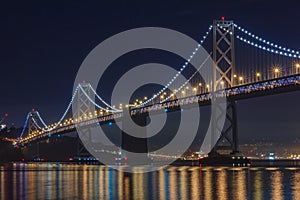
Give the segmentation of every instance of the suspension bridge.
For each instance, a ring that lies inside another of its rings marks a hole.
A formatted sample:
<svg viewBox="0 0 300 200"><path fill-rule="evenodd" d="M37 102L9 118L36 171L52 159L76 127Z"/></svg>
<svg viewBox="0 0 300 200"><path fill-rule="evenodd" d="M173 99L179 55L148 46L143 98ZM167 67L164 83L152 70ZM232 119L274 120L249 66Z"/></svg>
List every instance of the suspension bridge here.
<svg viewBox="0 0 300 200"><path fill-rule="evenodd" d="M104 100L89 83L80 83L74 91L70 101L65 111L57 122L51 124L47 124L38 111L32 110L27 116L20 136L12 142L16 146L21 147L36 141L46 139L55 135L59 135L75 131L77 126L88 126L103 123L110 125L118 120L122 120L124 112L129 112L132 117L138 117L153 111L171 112L176 111L181 112L180 107L184 105L206 106L210 104L212 100L221 97L227 98L226 117L225 124L212 151L216 151L224 149L228 149L235 153L239 151L238 144L237 113L236 102L240 100L287 92L295 91L300 89L300 52L296 50L275 43L255 34L233 22L234 21L220 20L215 20L206 33L201 39L198 46L194 49L171 80L151 97L144 96L132 102L125 103L121 101L119 105L112 105ZM212 82L205 82L196 69L186 81L181 80L179 75L189 68L190 62L197 53L200 47L211 50L210 56L214 62ZM72 105L76 100L79 112L72 114L76 117L68 118ZM91 112L90 106L96 107L97 111ZM94 101L91 96L97 97ZM192 84L192 88L187 86ZM217 72L220 76L216 76Z"/></svg>

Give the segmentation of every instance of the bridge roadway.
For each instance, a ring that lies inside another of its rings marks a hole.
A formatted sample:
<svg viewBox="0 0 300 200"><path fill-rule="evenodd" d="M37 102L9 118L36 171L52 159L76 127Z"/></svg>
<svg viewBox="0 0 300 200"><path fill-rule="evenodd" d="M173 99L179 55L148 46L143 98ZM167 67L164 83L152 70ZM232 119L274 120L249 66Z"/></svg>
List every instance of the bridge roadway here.
<svg viewBox="0 0 300 200"><path fill-rule="evenodd" d="M300 90L300 74L296 74L294 75L271 79L266 81L262 81L248 84L240 85L230 88L223 90L219 90L215 92L216 97L224 97L225 94L228 101L233 101L252 98L282 93L295 91ZM40 133L33 134L24 138L22 138L17 142L14 143L17 145L21 145L23 146L33 141L43 139L51 136L57 134L63 134L75 131L76 127L74 126L87 126L99 124L103 124L108 123L114 120L119 120L123 117L123 113L121 112L119 113L111 114L104 116L97 117L80 122L75 124L70 122L65 125L61 124L58 128L50 131L40 131ZM130 109L131 115L136 115L146 113L152 111L160 113L165 111L166 107L170 112L174 111L179 110L181 105L202 106L210 105L212 96L212 93L205 93L179 99L175 99L167 101L168 102L159 103L139 108Z"/></svg>

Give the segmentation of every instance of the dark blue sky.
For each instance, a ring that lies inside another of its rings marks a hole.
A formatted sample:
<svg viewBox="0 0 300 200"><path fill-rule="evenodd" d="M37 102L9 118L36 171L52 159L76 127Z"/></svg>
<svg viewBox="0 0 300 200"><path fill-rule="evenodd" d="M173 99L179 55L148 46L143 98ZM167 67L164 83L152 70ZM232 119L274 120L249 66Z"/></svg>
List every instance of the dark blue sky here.
<svg viewBox="0 0 300 200"><path fill-rule="evenodd" d="M0 10L0 105L0 116L6 112L10 113L9 123L15 122L16 126L21 126L28 111L34 106L50 122L56 121L65 109L70 98L76 73L85 56L98 44L107 38L119 32L134 28L148 26L156 26L170 28L184 33L198 40L205 32L214 19L219 19L221 15L233 20L240 25L271 40L295 49L300 49L300 31L299 24L300 14L299 10L300 4L297 0L276 1L242 0L221 1L217 0L203 1L186 1L182 0L164 1L124 1L101 1L64 1L20 1L20 3L1 3ZM241 135L250 135L277 138L281 136L293 138L300 134L300 110L299 105L300 93L293 93L242 101L238 103L239 129Z"/></svg>

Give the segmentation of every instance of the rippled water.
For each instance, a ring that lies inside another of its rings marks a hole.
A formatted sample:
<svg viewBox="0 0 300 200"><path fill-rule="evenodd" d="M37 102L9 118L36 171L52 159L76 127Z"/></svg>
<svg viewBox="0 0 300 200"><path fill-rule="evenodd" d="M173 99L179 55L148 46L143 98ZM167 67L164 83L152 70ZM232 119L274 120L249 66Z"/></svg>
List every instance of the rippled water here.
<svg viewBox="0 0 300 200"><path fill-rule="evenodd" d="M248 199L300 199L300 168L241 168L219 167L191 167L183 166L177 167L173 166L167 167L158 171L147 173L138 173L130 174L117 171L105 166L46 163L41 164L34 163L30 164L7 164L0 167L0 195L1 199L109 199L214 199L237 199L241 200Z"/></svg>

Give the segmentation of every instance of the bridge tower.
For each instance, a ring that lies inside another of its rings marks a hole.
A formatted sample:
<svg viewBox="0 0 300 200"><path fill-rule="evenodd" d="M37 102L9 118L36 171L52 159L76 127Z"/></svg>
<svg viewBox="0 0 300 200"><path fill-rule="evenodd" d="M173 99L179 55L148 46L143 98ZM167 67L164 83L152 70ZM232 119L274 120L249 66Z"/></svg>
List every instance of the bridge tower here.
<svg viewBox="0 0 300 200"><path fill-rule="evenodd" d="M77 95L77 109L76 116L77 122L83 121L89 117L89 115L93 114L92 111L93 106L92 104L86 96L86 95L90 97L92 96L92 91L90 87L90 84L86 83L80 83L82 90L80 89L78 90ZM86 149L82 143L82 142L78 136L77 151L77 156L79 157L83 157L90 156L90 154ZM87 130L83 137L87 137L90 142L91 140L91 132L89 129L85 129Z"/></svg>
<svg viewBox="0 0 300 200"><path fill-rule="evenodd" d="M90 98L92 95L92 91L89 84L87 83L80 83L82 90L80 89L78 90L77 95L77 110L76 117L78 121L79 122L83 120L87 119L90 114L94 114L92 112L92 104L86 96L85 94L87 94Z"/></svg>
<svg viewBox="0 0 300 200"><path fill-rule="evenodd" d="M214 20L213 25L213 59L214 63L213 76L213 81L212 89L213 87L213 92L217 90L226 88L233 87L235 82L234 80L236 77L234 76L235 72L235 59L234 36L234 25L233 21L228 21L221 19L223 20ZM215 119L213 119L212 134L214 136L217 130L221 131L221 136L217 138L212 137L212 142L217 141L212 151L212 152L216 152L220 150L228 150L233 153L239 151L238 146L238 141L236 107L236 101L228 99L227 104L226 110L218 106L211 111L215 113ZM218 119L219 119L218 115L226 113L226 117L224 127L218 127Z"/></svg>
<svg viewBox="0 0 300 200"><path fill-rule="evenodd" d="M32 135L36 131L41 130L41 126L40 128L37 123L39 120L38 114L37 111L33 111L29 113L28 126L27 125L28 129L28 136ZM34 156L39 157L39 142L36 142L36 151Z"/></svg>
<svg viewBox="0 0 300 200"><path fill-rule="evenodd" d="M213 60L215 64L215 68L213 72L213 78L214 90L220 89L221 85L228 88L234 86L235 61L234 35L234 25L233 21L218 20L214 20L213 25ZM218 77L217 74L221 74Z"/></svg>
<svg viewBox="0 0 300 200"><path fill-rule="evenodd" d="M122 123L121 147L122 150L125 150L129 152L136 153L144 153L137 156L133 154L125 156L129 158L128 159L127 163L130 164L146 165L150 161L148 155L149 151L148 147L147 130L146 126L149 119L149 114L147 113L142 113L144 114L135 115L131 116L131 119L127 117L124 117ZM126 130L130 130L131 123L128 123L132 120L141 127L140 131L138 134L142 137L136 137L132 136L127 133L126 134ZM124 112L130 112L130 110L125 108Z"/></svg>
<svg viewBox="0 0 300 200"><path fill-rule="evenodd" d="M29 136L33 134L33 132L42 129L38 126L37 122L39 121L39 117L38 116L37 111L33 111L29 113L28 126L27 125L28 129L28 134Z"/></svg>

